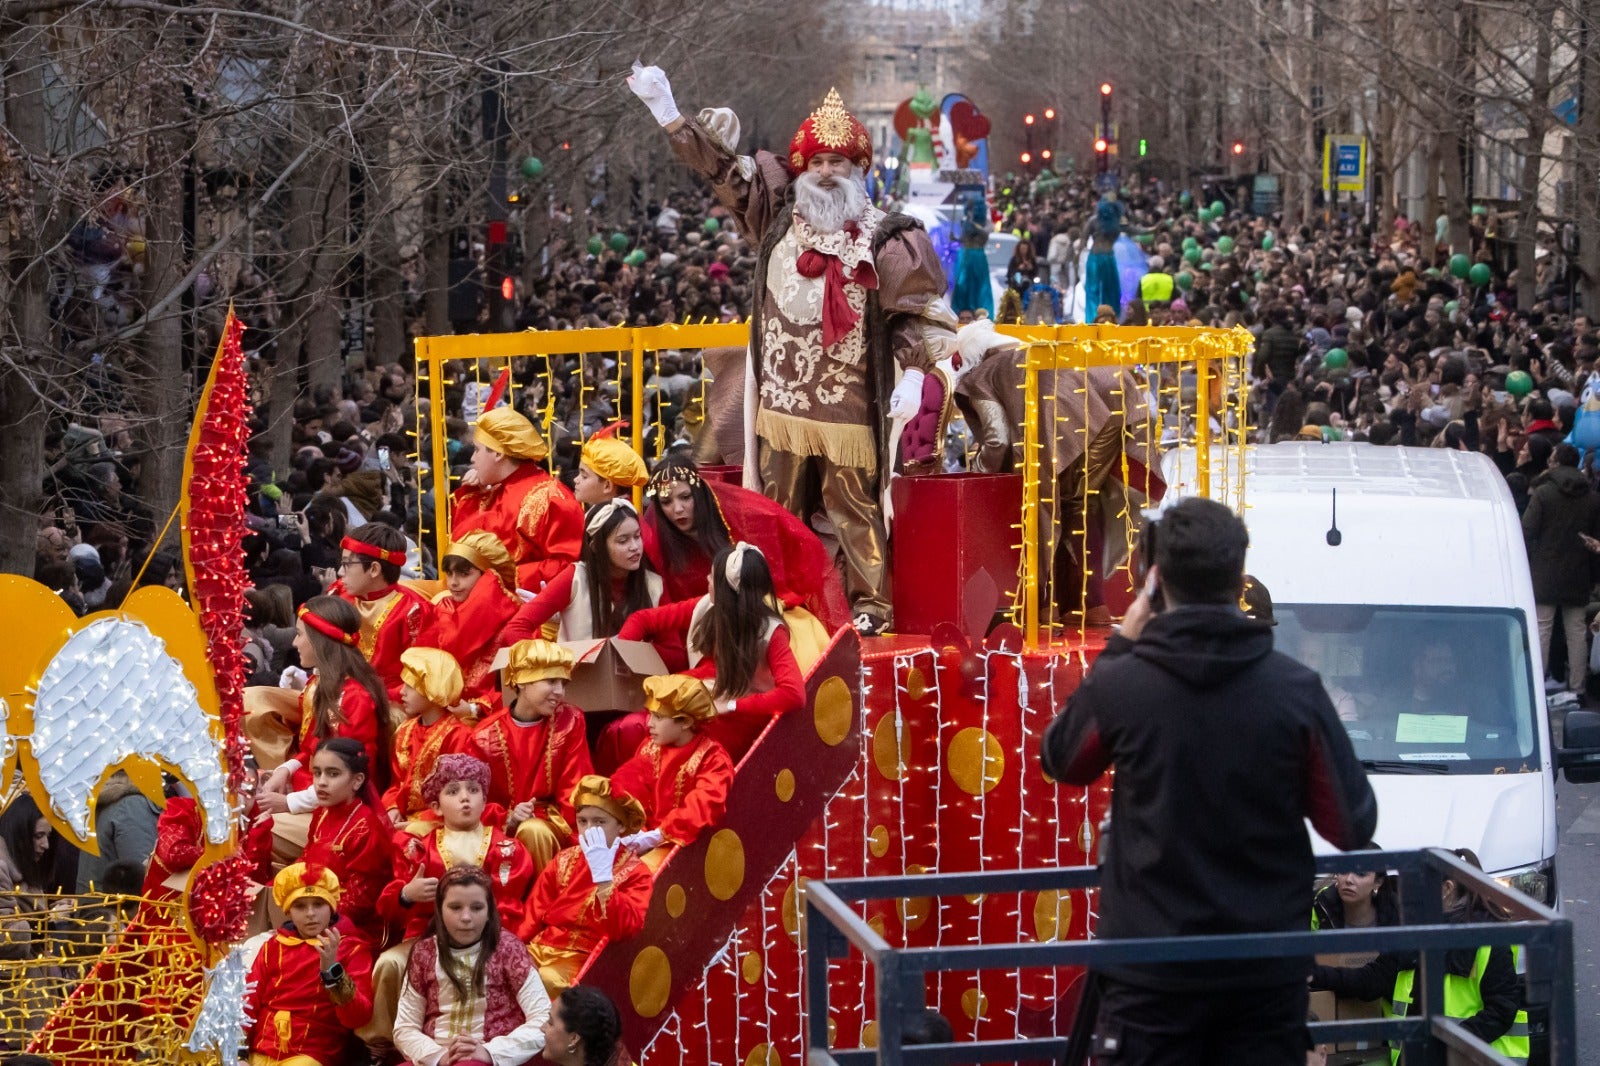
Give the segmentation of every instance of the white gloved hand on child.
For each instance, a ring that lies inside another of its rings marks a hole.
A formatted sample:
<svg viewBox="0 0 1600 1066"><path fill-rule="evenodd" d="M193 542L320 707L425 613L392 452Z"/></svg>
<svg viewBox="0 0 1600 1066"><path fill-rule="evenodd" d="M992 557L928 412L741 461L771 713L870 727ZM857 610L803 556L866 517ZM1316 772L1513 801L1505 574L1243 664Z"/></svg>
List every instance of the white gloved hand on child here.
<svg viewBox="0 0 1600 1066"><path fill-rule="evenodd" d="M889 403L888 414L891 419L910 419L921 409L924 373L914 368L908 368L903 373L901 380L892 392Z"/></svg>
<svg viewBox="0 0 1600 1066"><path fill-rule="evenodd" d="M295 691L302 691L308 683L308 673L298 666L287 666L280 676L279 687Z"/></svg>
<svg viewBox="0 0 1600 1066"><path fill-rule="evenodd" d="M664 841L664 835L658 828L620 837L618 842L637 855L642 855L662 845Z"/></svg>
<svg viewBox="0 0 1600 1066"><path fill-rule="evenodd" d="M607 844L605 829L594 825L581 834L579 843L584 857L589 867L593 881L597 885L610 883L613 879L614 861L621 842Z"/></svg>
<svg viewBox="0 0 1600 1066"><path fill-rule="evenodd" d="M673 98L670 84L664 72L657 66L643 66L637 59L627 80L629 88L650 110L653 116L661 126L665 127L682 118Z"/></svg>

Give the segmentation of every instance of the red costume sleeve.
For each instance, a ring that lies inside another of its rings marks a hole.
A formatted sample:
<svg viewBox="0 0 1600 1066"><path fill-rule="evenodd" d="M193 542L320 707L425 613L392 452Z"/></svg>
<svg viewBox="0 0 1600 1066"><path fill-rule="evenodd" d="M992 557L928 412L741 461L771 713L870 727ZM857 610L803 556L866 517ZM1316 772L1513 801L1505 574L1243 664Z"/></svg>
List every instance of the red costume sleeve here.
<svg viewBox="0 0 1600 1066"><path fill-rule="evenodd" d="M338 951L338 958L346 974L346 980L327 990L335 1005L336 1015L340 1023L353 1031L367 1024L371 1017L373 1006L372 977L372 956L365 943L357 937L343 935Z"/></svg>
<svg viewBox="0 0 1600 1066"><path fill-rule="evenodd" d="M551 743L556 745L552 760L556 779L552 784L555 802L569 826L575 826L575 811L571 804L571 796L579 781L584 777L594 773L591 753L588 745L586 723L581 710L567 703L556 714L553 728L557 731Z"/></svg>
<svg viewBox="0 0 1600 1066"><path fill-rule="evenodd" d="M538 638L544 624L565 610L571 602L575 575L575 564L566 564L564 569L546 583L541 591L530 601L521 605L500 633L499 642L500 646L509 646L519 641Z"/></svg>
<svg viewBox="0 0 1600 1066"><path fill-rule="evenodd" d="M664 642L673 637L684 642L698 600L683 600L635 611L623 624L617 635L617 639L639 641Z"/></svg>
<svg viewBox="0 0 1600 1066"><path fill-rule="evenodd" d="M668 842L682 846L690 844L705 830L717 824L725 812L735 768L726 750L714 740L707 739L705 751L680 801L669 812L655 811L656 826ZM677 781L663 782L674 793L681 787Z"/></svg>
<svg viewBox="0 0 1600 1066"><path fill-rule="evenodd" d="M635 860L617 872L610 898L601 906L599 929L613 942L627 939L636 935L643 927L653 886L653 876L643 862Z"/></svg>
<svg viewBox="0 0 1600 1066"><path fill-rule="evenodd" d="M333 728L332 736L351 738L361 743L366 750L370 766L376 768L384 765L379 757L378 744L379 729L376 704L367 689L354 679L347 678L342 685L340 696L340 712L344 721ZM291 780L292 789L296 791L311 787L312 783L310 764L320 740L311 728L307 728L295 757L300 763L300 768L293 773ZM304 712L310 716L311 708L305 705Z"/></svg>
<svg viewBox="0 0 1600 1066"><path fill-rule="evenodd" d="M768 643L767 663L775 685L770 691L737 697L734 713L738 715L752 714L774 717L798 708L804 703L804 680L790 645L787 629L780 625L773 633Z"/></svg>
<svg viewBox="0 0 1600 1066"><path fill-rule="evenodd" d="M409 925L420 910L431 918L431 904L424 902L408 905L401 899L401 891L421 870L425 869L427 861L426 846L422 839L408 836L403 847L395 852L393 867L393 877L379 895L377 912L386 921L399 926Z"/></svg>
<svg viewBox="0 0 1600 1066"><path fill-rule="evenodd" d="M420 645L439 647L451 653L465 670L484 649L498 646L502 632L522 605L518 596L503 587L494 575L486 573L475 584L464 602L440 601L434 607L437 622L430 633L435 640L420 639Z"/></svg>
<svg viewBox="0 0 1600 1066"><path fill-rule="evenodd" d="M484 871L492 882L496 902L504 928L519 929L525 920L527 900L535 876L530 854L520 843L495 830L484 861Z"/></svg>
<svg viewBox="0 0 1600 1066"><path fill-rule="evenodd" d="M520 587L536 592L579 558L584 531L584 510L567 488L557 481L546 492L543 506L530 506L531 500L525 499L517 517L518 531L525 541L542 547L544 557L520 562L517 568Z"/></svg>

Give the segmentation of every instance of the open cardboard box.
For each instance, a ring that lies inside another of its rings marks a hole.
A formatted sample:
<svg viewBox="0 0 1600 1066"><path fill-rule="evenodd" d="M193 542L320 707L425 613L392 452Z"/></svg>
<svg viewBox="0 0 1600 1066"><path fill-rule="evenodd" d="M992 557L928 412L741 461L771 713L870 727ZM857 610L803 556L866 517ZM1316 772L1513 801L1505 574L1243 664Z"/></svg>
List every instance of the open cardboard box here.
<svg viewBox="0 0 1600 1066"><path fill-rule="evenodd" d="M629 711L641 709L644 705L642 682L645 677L670 673L651 643L610 638L596 638L582 641L562 642L562 646L571 652L576 660L571 681L566 685L565 700L586 712ZM502 648L491 666L498 671L505 666L509 650Z"/></svg>
<svg viewBox="0 0 1600 1066"><path fill-rule="evenodd" d="M1381 1007L1376 1001L1369 1003L1336 999L1332 992L1314 990L1310 995L1309 1011L1320 1021L1372 1020L1384 1017ZM1316 958L1318 963L1326 966L1349 967L1364 965L1376 957L1375 953L1320 954ZM1371 1055L1370 1051L1362 1052L1358 1044L1342 1044L1334 1047L1329 1059L1330 1063L1337 1061L1364 1060Z"/></svg>

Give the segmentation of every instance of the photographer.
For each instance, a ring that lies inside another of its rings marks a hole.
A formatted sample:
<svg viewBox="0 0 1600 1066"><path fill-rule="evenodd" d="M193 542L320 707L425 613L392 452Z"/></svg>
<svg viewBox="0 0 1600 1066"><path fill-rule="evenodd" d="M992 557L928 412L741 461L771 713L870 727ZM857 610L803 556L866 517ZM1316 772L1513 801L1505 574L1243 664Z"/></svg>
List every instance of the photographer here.
<svg viewBox="0 0 1600 1066"><path fill-rule="evenodd" d="M1248 535L1242 521L1219 503L1191 497L1171 507L1147 530L1145 559L1154 562L1128 615L1043 738L1042 770L1063 784L1086 786L1115 764L1111 830L1102 867L1099 935L1108 939L1303 930L1314 864L1305 818L1327 839L1345 850L1362 847L1376 828L1376 801L1318 675L1274 649L1270 624L1249 619L1240 609ZM1306 1028L1308 958L1121 966L1099 974L1102 1000L1096 1033L1101 1054L1120 1064L1258 1063L1302 1066L1310 1045Z"/></svg>

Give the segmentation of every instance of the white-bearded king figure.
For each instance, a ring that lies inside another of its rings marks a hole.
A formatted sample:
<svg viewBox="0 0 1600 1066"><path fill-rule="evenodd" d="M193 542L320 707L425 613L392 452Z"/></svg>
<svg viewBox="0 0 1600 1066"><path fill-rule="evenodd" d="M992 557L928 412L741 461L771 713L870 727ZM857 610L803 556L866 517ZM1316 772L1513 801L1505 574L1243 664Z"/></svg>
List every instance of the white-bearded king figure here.
<svg viewBox="0 0 1600 1066"><path fill-rule="evenodd" d="M709 181L757 250L759 288L753 299L746 409L745 480L805 520L820 507L836 530L843 554L845 584L858 630L878 634L891 624L887 548L878 477L887 475L884 442L888 420L913 416L922 405L924 375L954 347L955 319L945 301L946 277L927 233L909 216L881 213L867 198L863 177L873 158L870 137L833 90L795 133L785 160L765 151L738 157L739 120L727 109L708 109L687 120L678 112L665 74L657 67L637 67L627 83L667 131L677 157Z"/></svg>

